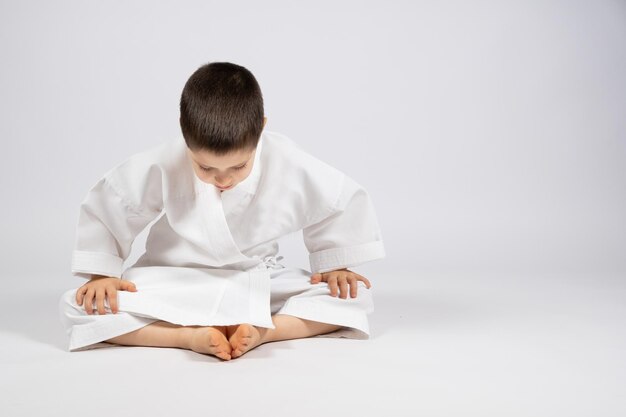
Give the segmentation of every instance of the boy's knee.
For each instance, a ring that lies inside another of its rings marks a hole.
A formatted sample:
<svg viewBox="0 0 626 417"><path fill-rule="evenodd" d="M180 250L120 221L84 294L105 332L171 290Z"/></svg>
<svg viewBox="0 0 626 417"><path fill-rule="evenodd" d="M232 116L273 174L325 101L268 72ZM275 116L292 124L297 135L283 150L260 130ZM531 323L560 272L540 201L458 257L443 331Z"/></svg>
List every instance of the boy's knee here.
<svg viewBox="0 0 626 417"><path fill-rule="evenodd" d="M69 309L76 310L77 308L81 308L76 301L76 297L77 287L66 291L60 298L59 302L59 306L62 311L66 311Z"/></svg>

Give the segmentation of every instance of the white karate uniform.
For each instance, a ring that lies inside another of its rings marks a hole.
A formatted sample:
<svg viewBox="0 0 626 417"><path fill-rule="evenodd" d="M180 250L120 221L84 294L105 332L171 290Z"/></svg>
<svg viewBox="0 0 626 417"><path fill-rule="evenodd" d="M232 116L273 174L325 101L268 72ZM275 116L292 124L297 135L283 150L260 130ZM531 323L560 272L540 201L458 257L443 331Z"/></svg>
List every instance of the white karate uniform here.
<svg viewBox="0 0 626 417"><path fill-rule="evenodd" d="M136 283L137 292L118 291L119 312L105 315L88 315L75 301L76 288L67 291L60 299L61 318L70 337L69 350L83 349L159 320L181 325L228 325L244 323L274 329L270 315L278 313L342 326L341 330L326 336L369 338L367 314L373 311L371 290L359 281L357 298L332 297L327 283L310 284L312 272L324 272L357 265L385 257L381 234L372 203L365 189L343 173L305 152L284 135L264 130L261 135L250 175L233 188L222 192L214 186L200 180L195 174L182 136L131 157L105 174L88 193L81 205L72 262L72 275L88 278L93 274L119 277ZM279 264L277 239L299 230L303 232L304 242L309 252L311 272ZM133 240L148 224L158 218L148 233L145 252L135 264L124 270L123 263L130 253Z"/></svg>

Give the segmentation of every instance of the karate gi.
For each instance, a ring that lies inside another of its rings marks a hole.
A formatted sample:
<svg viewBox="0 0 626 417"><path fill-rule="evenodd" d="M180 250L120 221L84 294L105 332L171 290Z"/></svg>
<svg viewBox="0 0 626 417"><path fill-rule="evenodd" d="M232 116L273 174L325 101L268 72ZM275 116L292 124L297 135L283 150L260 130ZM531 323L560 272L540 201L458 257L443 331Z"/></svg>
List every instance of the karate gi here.
<svg viewBox="0 0 626 417"><path fill-rule="evenodd" d="M307 153L284 135L264 130L261 134L250 175L233 188L222 192L214 186L200 180L195 174L182 136L132 156L105 174L91 189L81 204L71 267L73 275L89 279L94 274L123 278L136 284L137 292L118 291L119 313L112 315L106 302L106 315L89 315L75 301L76 288L67 291L60 299L61 318L70 337L69 351L92 347L103 341L132 331L159 320L181 325L230 325L244 323L274 329L271 315L278 313L343 326L329 337L369 338L367 314L373 311L371 290L359 281L357 298L332 297L327 283L310 284L311 272L324 272L359 265L385 256L380 230L372 203L365 189L343 173ZM308 252L311 271L286 267L279 262L277 239L301 229ZM129 269L122 268L135 238L154 219L146 241L146 251Z"/></svg>

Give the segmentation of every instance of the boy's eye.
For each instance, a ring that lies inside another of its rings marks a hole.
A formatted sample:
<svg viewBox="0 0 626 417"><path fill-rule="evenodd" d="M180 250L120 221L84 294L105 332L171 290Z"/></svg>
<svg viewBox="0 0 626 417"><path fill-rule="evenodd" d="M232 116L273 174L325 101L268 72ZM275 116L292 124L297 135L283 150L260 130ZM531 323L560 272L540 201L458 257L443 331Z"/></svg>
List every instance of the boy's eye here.
<svg viewBox="0 0 626 417"><path fill-rule="evenodd" d="M211 167L208 168L200 166L200 168L204 171L208 172L213 170L213 168ZM247 165L247 163L241 166L233 168L236 170L240 170L246 167Z"/></svg>

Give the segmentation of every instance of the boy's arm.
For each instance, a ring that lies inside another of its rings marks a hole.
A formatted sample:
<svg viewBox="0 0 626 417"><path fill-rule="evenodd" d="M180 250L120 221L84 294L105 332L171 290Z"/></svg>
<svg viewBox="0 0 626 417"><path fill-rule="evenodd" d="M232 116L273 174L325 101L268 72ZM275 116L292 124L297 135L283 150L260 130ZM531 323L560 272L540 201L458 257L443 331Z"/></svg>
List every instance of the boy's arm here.
<svg viewBox="0 0 626 417"><path fill-rule="evenodd" d="M160 214L162 207L160 180L160 173L143 170L130 161L109 172L93 186L81 204L77 228L71 268L73 275L89 279L93 277L104 276L121 278L124 260L129 256L134 239L146 226Z"/></svg>
<svg viewBox="0 0 626 417"><path fill-rule="evenodd" d="M321 273L355 266L373 260L384 258L385 254L381 233L372 202L366 190L352 179L344 175L340 190L340 194L334 205L333 213L322 220L303 229L304 242L310 253L309 257L312 274Z"/></svg>

